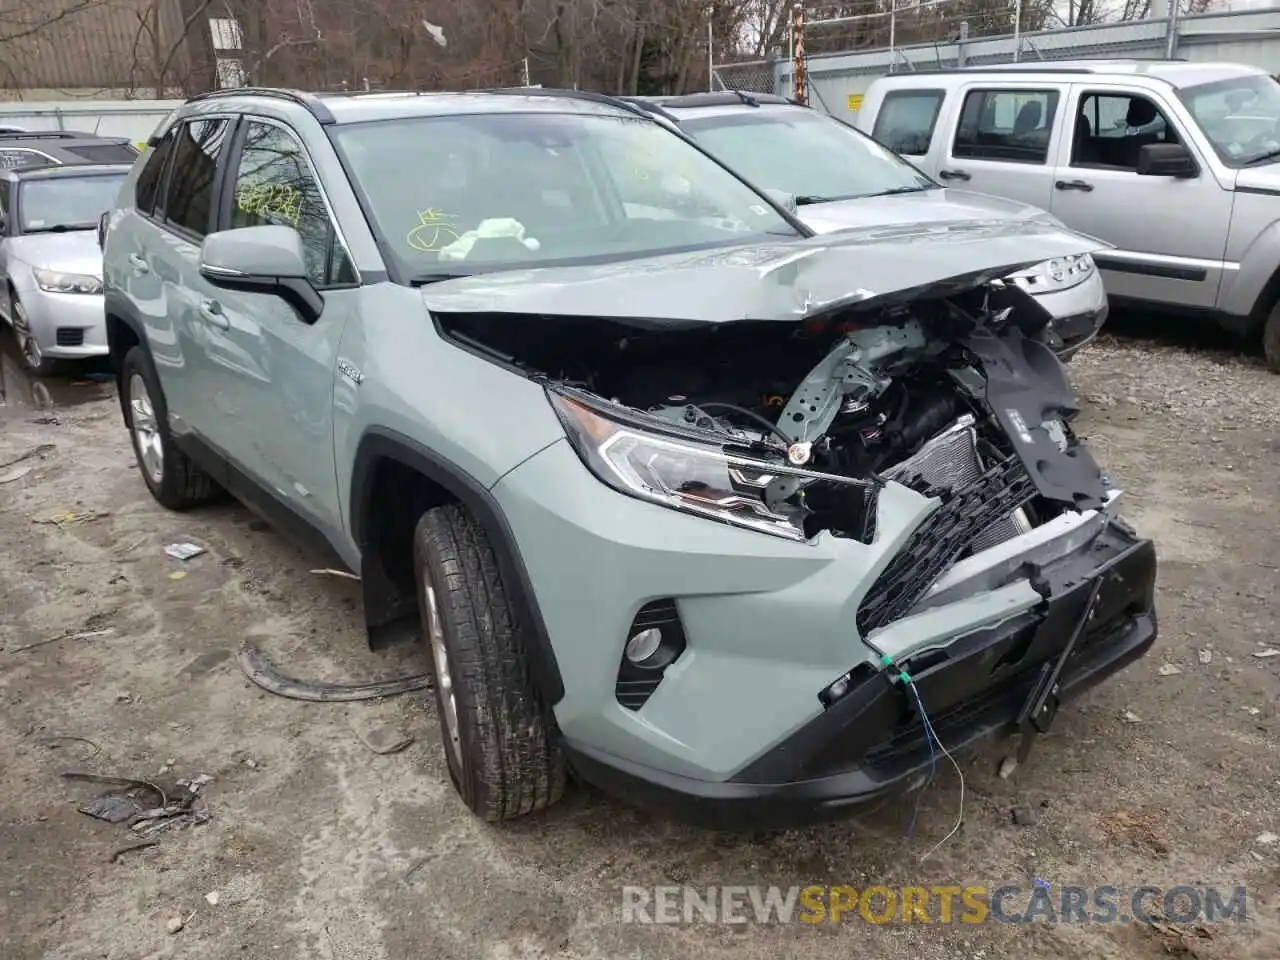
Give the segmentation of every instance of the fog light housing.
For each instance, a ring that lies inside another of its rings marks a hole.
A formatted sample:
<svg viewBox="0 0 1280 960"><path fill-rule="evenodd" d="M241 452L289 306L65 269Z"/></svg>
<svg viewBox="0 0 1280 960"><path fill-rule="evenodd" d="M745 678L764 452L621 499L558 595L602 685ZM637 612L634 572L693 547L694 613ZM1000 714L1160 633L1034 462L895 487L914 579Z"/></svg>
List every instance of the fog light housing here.
<svg viewBox="0 0 1280 960"><path fill-rule="evenodd" d="M658 652L663 638L661 629L654 627L649 627L631 636L624 648L624 654L628 660L634 664L641 664L649 659Z"/></svg>

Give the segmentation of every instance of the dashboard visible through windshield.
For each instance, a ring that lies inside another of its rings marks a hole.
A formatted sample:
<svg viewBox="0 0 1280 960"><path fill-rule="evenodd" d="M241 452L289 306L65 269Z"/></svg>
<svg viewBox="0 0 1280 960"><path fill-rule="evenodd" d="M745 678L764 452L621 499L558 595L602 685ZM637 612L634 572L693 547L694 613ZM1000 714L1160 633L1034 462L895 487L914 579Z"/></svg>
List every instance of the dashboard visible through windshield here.
<svg viewBox="0 0 1280 960"><path fill-rule="evenodd" d="M1180 89L1179 95L1194 119L1209 139L1221 159L1229 165L1239 167L1256 163L1280 160L1280 82L1268 75L1250 75Z"/></svg>
<svg viewBox="0 0 1280 960"><path fill-rule="evenodd" d="M423 279L501 269L600 262L746 242L772 235L799 236L799 232L769 201L681 138L651 120L609 115L530 112L422 117L342 125L332 133L386 249L407 277Z"/></svg>

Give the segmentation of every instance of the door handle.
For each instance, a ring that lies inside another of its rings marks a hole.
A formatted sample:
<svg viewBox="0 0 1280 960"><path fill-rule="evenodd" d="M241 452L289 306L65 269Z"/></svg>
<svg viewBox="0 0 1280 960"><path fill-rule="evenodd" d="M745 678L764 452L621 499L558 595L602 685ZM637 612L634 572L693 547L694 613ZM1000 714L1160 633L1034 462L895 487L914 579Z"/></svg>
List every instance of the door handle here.
<svg viewBox="0 0 1280 960"><path fill-rule="evenodd" d="M222 311L221 305L216 300L202 299L199 308L200 316L210 324L221 329L226 330L230 328L230 321Z"/></svg>
<svg viewBox="0 0 1280 960"><path fill-rule="evenodd" d="M150 272L150 266L143 257L137 254L128 254L128 261L135 274L141 275Z"/></svg>
<svg viewBox="0 0 1280 960"><path fill-rule="evenodd" d="M948 180L956 180L967 181L972 178L966 171L958 169L941 169L938 174L941 179Z"/></svg>
<svg viewBox="0 0 1280 960"><path fill-rule="evenodd" d="M1078 179L1077 180L1069 181L1060 180L1056 181L1055 186L1056 190L1078 190L1084 192L1090 192L1094 189L1091 183Z"/></svg>

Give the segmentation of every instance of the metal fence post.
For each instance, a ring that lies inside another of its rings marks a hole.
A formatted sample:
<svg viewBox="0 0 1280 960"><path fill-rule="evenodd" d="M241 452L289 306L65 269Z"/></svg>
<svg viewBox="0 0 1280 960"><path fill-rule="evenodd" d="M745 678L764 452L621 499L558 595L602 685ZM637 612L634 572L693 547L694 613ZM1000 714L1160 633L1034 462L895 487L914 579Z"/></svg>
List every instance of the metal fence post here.
<svg viewBox="0 0 1280 960"><path fill-rule="evenodd" d="M967 60L967 43L969 35L969 22L966 20L960 22L958 29L957 52L957 66L962 68L966 66Z"/></svg>
<svg viewBox="0 0 1280 960"><path fill-rule="evenodd" d="M1022 0L1015 0L1014 22L1013 26L1014 30L1014 38L1015 42L1013 56L1013 60L1016 64L1020 59L1020 48L1021 44L1020 35L1021 11Z"/></svg>
<svg viewBox="0 0 1280 960"><path fill-rule="evenodd" d="M889 53L890 57L889 72L891 73L895 72L896 62L896 0L891 0L889 15L890 20L889 27Z"/></svg>
<svg viewBox="0 0 1280 960"><path fill-rule="evenodd" d="M1180 5L1179 0L1169 0L1169 12L1167 24L1166 43L1166 59L1174 59L1177 51Z"/></svg>

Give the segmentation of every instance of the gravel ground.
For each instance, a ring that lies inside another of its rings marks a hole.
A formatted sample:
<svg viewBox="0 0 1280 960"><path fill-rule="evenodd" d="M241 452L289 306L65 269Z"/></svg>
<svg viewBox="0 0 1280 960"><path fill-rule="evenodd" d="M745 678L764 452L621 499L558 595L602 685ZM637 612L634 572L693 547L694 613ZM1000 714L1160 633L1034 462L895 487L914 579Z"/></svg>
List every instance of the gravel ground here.
<svg viewBox="0 0 1280 960"><path fill-rule="evenodd" d="M41 443L54 445L23 477L0 470L0 786L0 927L4 960L189 957L396 960L403 958L772 958L824 956L965 960L1026 957L1275 960L1280 947L1280 821L1280 766L1276 760L1280 659L1255 656L1276 638L1280 379L1210 339L1157 340L1111 335L1083 351L1070 368L1085 402L1079 428L1128 491L1128 514L1159 548L1161 639L1150 655L1064 711L1025 766L1001 780L999 746L965 761L964 827L923 864L919 857L950 831L962 798L953 772L923 796L913 842L904 841L908 804L823 828L750 836L717 835L650 817L577 788L553 812L502 828L484 827L468 815L450 788L431 709L417 694L377 703L311 705L268 696L244 682L231 655L247 635L298 675L345 680L397 675L426 666L412 650L374 656L362 648L357 594L350 583L312 574L309 561L240 507L223 506L180 517L157 508L137 476L111 387L55 383L37 396L11 374L0 418L0 462ZM1248 885L1248 921L1239 924L869 924L855 917L840 925L646 926L619 923L623 884L1023 885L1037 878L1056 885ZM159 835L157 846L120 853L130 831L75 812L90 787L59 776L72 770L151 778L207 774L208 823ZM361 737L374 727L414 738L401 753L373 754ZM184 564L164 557L164 544L195 539L209 552ZM91 635L44 643L77 630Z"/></svg>

